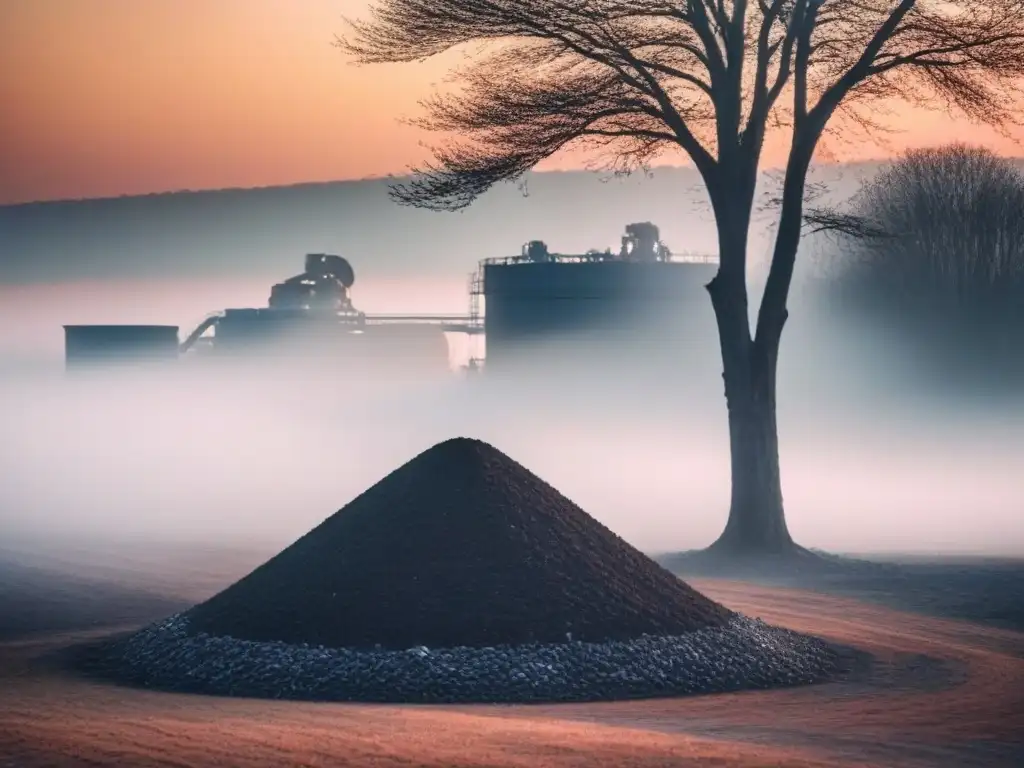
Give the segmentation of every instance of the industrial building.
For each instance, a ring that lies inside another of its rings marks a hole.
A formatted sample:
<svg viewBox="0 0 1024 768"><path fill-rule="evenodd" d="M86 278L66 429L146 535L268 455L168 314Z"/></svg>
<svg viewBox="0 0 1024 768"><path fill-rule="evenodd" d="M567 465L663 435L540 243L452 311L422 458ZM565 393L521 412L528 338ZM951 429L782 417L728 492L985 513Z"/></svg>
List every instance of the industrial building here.
<svg viewBox="0 0 1024 768"><path fill-rule="evenodd" d="M658 229L649 223L629 224L619 253L591 251L582 255L552 254L540 240L526 244L520 256L483 260L474 290L485 299L486 364L492 372L528 360L547 350L554 359L571 353L570 366L595 355L606 362L622 359L634 364L636 355L651 357L666 346L674 347L704 330L710 309L704 287L714 275L718 264L712 257L674 257L658 238Z"/></svg>
<svg viewBox="0 0 1024 768"><path fill-rule="evenodd" d="M654 349L685 346L686 340L702 333L711 311L703 287L713 276L718 264L712 257L674 256L660 241L657 227L647 222L628 225L619 251L592 251L577 255L551 253L543 241L528 242L517 256L483 260L470 279L468 315L369 315L356 309L349 294L356 276L347 259L331 254L307 254L304 272L272 286L267 307L229 309L212 313L179 344L176 326L66 326L66 361L69 368L112 359L136 360L141 357L227 359L285 356L338 361L353 368L397 364L410 373L449 368L447 334L457 333L486 339L486 355L471 355L469 369L507 370L547 349L557 356L571 348L575 359L594 353L605 360L655 354Z"/></svg>
<svg viewBox="0 0 1024 768"><path fill-rule="evenodd" d="M69 368L113 362L130 362L134 364L174 360L179 356L178 326L164 325L65 325L65 351L66 363Z"/></svg>

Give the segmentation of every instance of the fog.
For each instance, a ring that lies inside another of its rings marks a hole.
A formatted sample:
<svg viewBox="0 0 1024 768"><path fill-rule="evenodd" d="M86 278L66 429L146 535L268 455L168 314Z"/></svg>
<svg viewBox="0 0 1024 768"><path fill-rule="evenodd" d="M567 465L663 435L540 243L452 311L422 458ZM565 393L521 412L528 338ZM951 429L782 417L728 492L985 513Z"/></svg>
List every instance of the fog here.
<svg viewBox="0 0 1024 768"><path fill-rule="evenodd" d="M118 557L151 542L281 549L399 465L438 441L461 434L487 440L544 478L629 542L649 552L705 547L723 530L729 502L729 453L718 344L706 295L692 309L695 331L686 349L641 336L629 361L610 353L582 360L583 343L535 345L525 352L526 363L507 375L354 370L342 361L313 369L282 362L245 367L185 360L159 369L123 368L82 376L64 375L62 323L154 323L179 325L182 339L213 309L264 305L271 284L301 270L303 252L325 248L346 254L356 269L353 303L366 313L466 313L466 276L479 258L513 252L529 237L546 237L557 252L612 244L623 223L648 218L662 224L666 242L676 251L707 248L709 217L689 214L672 219L660 186L646 203L631 186L595 207L566 192L565 174L515 209L510 196L467 216L429 218L431 229L390 226L355 206L331 236L300 241L297 224L246 260L264 230L239 230L238 241L226 244L202 228L181 234L160 215L159 260L144 249L151 232L138 222L122 232L109 217L110 235L86 215L31 211L27 219L4 213L11 235L1 256L7 276L0 288L0 543L9 551L59 551L77 559L101 550ZM1024 520L1019 499L1024 457L1024 403L949 392L919 365L914 353L881 328L841 322L812 309L798 283L783 341L779 373L780 450L788 524L799 543L834 551L1024 555ZM559 242L553 214L530 216L567 199L605 227L571 242ZM757 298L766 233L758 231L752 251L752 291ZM449 363L454 370L474 354L463 337L451 335ZM416 249L446 226L454 233L434 257ZM48 243L67 245L45 269L37 266ZM343 247L354 236L358 243L382 242L368 251ZM619 198L632 200L619 217L608 213ZM206 261L194 251L207 242L216 259ZM327 201L321 201L318 225L327 232ZM674 371L645 361L679 361ZM87 252L74 261L76 236Z"/></svg>
<svg viewBox="0 0 1024 768"><path fill-rule="evenodd" d="M632 544L651 552L701 547L711 542L723 527L730 493L726 414L712 355L703 354L684 386L657 374L577 361L575 379L556 379L541 366L495 376L355 374L340 364L312 369L279 365L246 367L190 360L154 369L123 367L66 376L58 366L8 366L1 383L0 530L8 548L116 543L130 549L147 542L176 542L281 549L402 463L438 441L461 434L487 440L543 477ZM878 345L873 369L844 370L841 341L832 340L834 353L785 347L780 377L781 456L789 525L794 536L805 545L846 552L923 552L1024 554L1024 525L1019 504L1020 471L1024 466L1024 412L1015 407L954 409L909 389L912 376L894 371L895 354ZM571 351L556 352L572 368Z"/></svg>

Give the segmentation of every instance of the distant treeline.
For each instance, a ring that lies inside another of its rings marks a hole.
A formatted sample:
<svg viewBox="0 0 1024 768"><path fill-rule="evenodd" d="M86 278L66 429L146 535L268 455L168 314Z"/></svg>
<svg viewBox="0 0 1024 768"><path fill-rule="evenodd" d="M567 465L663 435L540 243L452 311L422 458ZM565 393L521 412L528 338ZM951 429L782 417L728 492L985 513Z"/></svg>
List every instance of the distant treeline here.
<svg viewBox="0 0 1024 768"><path fill-rule="evenodd" d="M862 225L837 237L838 269L826 292L848 311L870 315L896 333L906 334L932 358L959 365L968 360L1007 374L1024 375L1024 175L1017 164L981 148L958 144L910 152L873 178L851 201L852 217Z"/></svg>

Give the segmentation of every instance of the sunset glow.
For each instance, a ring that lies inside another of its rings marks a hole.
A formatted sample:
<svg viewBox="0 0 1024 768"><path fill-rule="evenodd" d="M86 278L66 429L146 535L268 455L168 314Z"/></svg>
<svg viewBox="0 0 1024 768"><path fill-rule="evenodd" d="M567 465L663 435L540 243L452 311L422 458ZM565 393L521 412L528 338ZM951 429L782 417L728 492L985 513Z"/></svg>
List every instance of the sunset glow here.
<svg viewBox="0 0 1024 768"><path fill-rule="evenodd" d="M330 42L344 30L343 17L365 14L365 0L15 0L0 8L0 101L4 106L0 129L0 203L66 198L108 196L185 189L258 186L396 174L426 156L422 133L397 121L417 112L417 100L442 78L450 62L366 67L353 66ZM988 130L951 122L942 115L900 113L905 132L889 139L890 147L837 142L832 151L837 160L866 159L904 148L966 138L1018 155L1015 144ZM579 158L554 158L550 167L575 167ZM777 148L767 161L779 159Z"/></svg>

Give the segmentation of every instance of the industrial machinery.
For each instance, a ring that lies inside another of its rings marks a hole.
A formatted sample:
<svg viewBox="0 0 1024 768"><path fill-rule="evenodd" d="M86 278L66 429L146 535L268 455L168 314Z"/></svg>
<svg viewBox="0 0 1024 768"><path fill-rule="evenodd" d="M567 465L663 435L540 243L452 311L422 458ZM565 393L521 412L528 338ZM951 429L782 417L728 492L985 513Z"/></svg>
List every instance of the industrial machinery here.
<svg viewBox="0 0 1024 768"><path fill-rule="evenodd" d="M518 262L543 263L569 259L575 262L584 261L610 261L614 260L638 262L664 262L673 260L671 251L661 242L659 228L650 222L639 222L626 225L619 252L614 255L610 249L603 250L591 249L584 254L570 256L552 253L544 241L534 240L523 245L520 257L511 259Z"/></svg>
<svg viewBox="0 0 1024 768"><path fill-rule="evenodd" d="M461 316L367 315L354 307L349 292L355 277L351 264L341 256L319 253L306 255L304 272L272 286L266 308L231 308L211 313L179 344L178 326L65 326L66 367L70 369L110 363L176 359L203 360L231 359L259 364L272 358L299 371L309 366L334 368L356 376L373 371L415 375L448 372L450 368L447 333L479 333L483 328Z"/></svg>
<svg viewBox="0 0 1024 768"><path fill-rule="evenodd" d="M529 242L522 247L522 255L525 260L533 262L545 262L550 261L552 256L549 251L545 241L534 240Z"/></svg>
<svg viewBox="0 0 1024 768"><path fill-rule="evenodd" d="M449 370L448 334L486 335L486 359L470 344L468 372L503 370L506 362L537 351L535 342L543 341L545 350L556 349L552 342L572 336L567 358L578 359L585 345L601 358L623 364L631 356L652 355L651 350L680 348L694 335L714 333L696 326L713 321L703 287L714 275L718 260L704 256L674 256L661 241L658 228L648 221L626 225L619 252L590 250L583 254L555 254L542 240L527 241L516 256L484 259L470 279L470 314L447 316L368 315L354 307L350 293L356 277L350 263L341 256L324 253L306 254L304 272L272 286L265 308L230 308L210 314L178 345L178 327L100 326L68 326L65 333L68 365L118 358L250 358L258 362L270 356L286 356L288 360L339 363L352 373L383 364L413 375L418 369Z"/></svg>
<svg viewBox="0 0 1024 768"><path fill-rule="evenodd" d="M178 327L162 325L65 325L65 363L68 370L79 370L98 365L107 365L113 363L130 363L134 364L158 362L176 359L178 352Z"/></svg>
<svg viewBox="0 0 1024 768"><path fill-rule="evenodd" d="M295 309L347 313L354 313L348 291L354 283L354 272L348 261L341 256L321 253L306 255L304 272L272 287L268 304L271 309Z"/></svg>
<svg viewBox="0 0 1024 768"><path fill-rule="evenodd" d="M636 357L651 360L672 355L654 350L672 350L691 345L694 337L713 338L713 318L704 287L718 270L715 259L692 256L676 258L661 241L658 227L649 222L627 224L619 252L590 250L584 254L553 254L542 241L527 242L519 256L484 260L480 268L481 279L472 281L485 303L484 325L487 371L498 372L517 361L539 361L542 349L553 358L542 363L549 370L563 360L582 361L585 357L630 366Z"/></svg>
<svg viewBox="0 0 1024 768"><path fill-rule="evenodd" d="M351 264L341 256L322 253L306 254L304 272L272 286L267 308L231 308L209 315L181 344L182 354L216 358L247 359L258 363L268 357L287 358L290 365L310 363L331 365L338 364L353 372L386 367L403 367L411 372L427 370L448 370L449 352L445 332L460 330L458 317L367 315L354 307L349 292L356 278Z"/></svg>
<svg viewBox="0 0 1024 768"><path fill-rule="evenodd" d="M641 222L626 225L626 233L621 240L620 259L647 262L669 261L671 257L671 252L660 240L659 228L650 222Z"/></svg>

